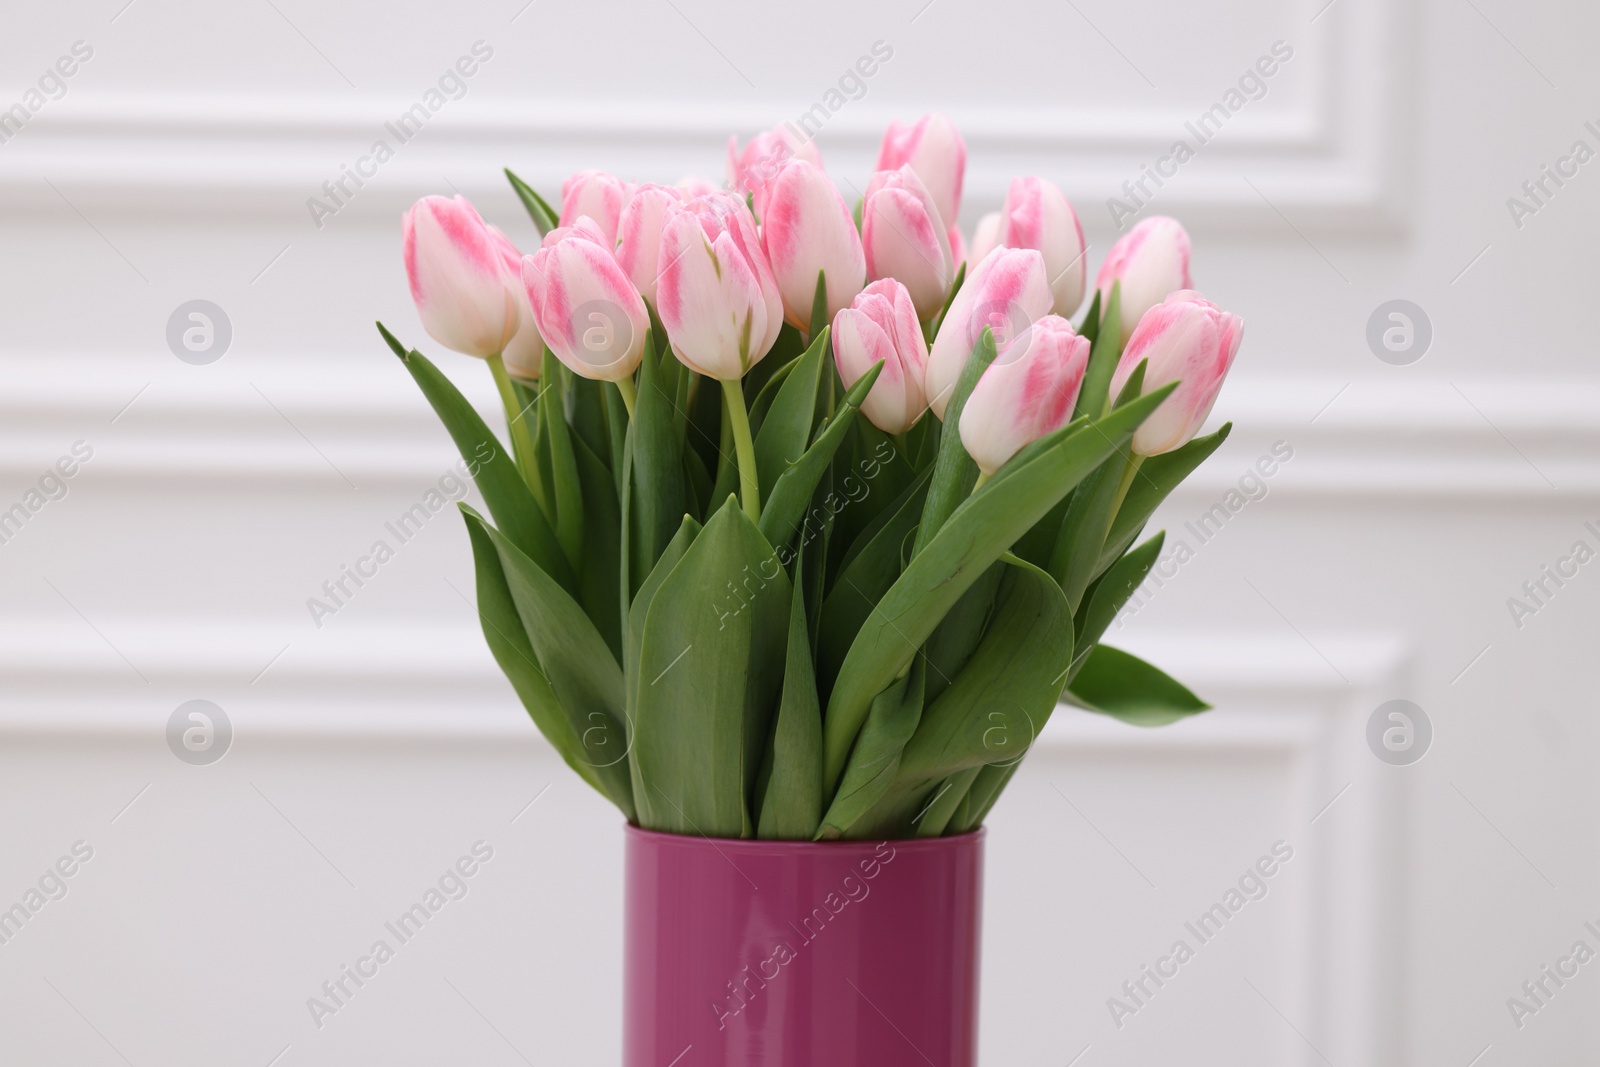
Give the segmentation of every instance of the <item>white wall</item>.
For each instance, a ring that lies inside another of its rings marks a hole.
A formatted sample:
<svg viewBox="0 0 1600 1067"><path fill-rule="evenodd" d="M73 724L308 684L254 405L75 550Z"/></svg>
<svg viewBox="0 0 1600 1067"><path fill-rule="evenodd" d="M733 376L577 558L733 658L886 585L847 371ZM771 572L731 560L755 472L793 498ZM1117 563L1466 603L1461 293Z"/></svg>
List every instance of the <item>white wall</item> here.
<svg viewBox="0 0 1600 1067"><path fill-rule="evenodd" d="M1536 1064L1595 1060L1600 977L1588 966L1519 1030L1505 1002L1600 920L1592 707L1600 581L1585 567L1518 628L1506 600L1581 539L1600 549L1600 388L1590 336L1599 180L1587 165L1518 228L1505 201L1580 138L1600 150L1592 55L1600 14L1580 5L1479 0L1258 0L816 4L486 2L322 5L99 0L10 10L0 48L0 107L82 39L94 54L0 155L0 508L82 440L93 459L0 553L0 904L9 904L80 839L95 855L0 954L0 1060L69 1064L616 1063L620 958L619 820L551 757L491 665L472 617L468 545L457 522L441 516L321 629L304 603L455 461L448 440L370 326L379 317L420 344L398 262L398 211L420 193L460 189L521 241L533 233L498 174L508 164L551 193L567 170L599 164L640 179L720 174L722 141L808 109L879 39L895 54L820 133L824 159L844 187L863 185L883 122L938 107L958 120L972 152L965 222L996 206L1012 173L1049 175L1074 195L1098 261L1116 234L1105 202L1281 40L1294 58L1153 199L1196 233L1196 285L1249 322L1239 366L1217 407L1237 433L1166 509L1167 527L1197 550L1113 638L1152 655L1219 705L1200 720L1149 734L1063 711L992 819L983 1040L988 1064ZM476 840L496 849L468 894L319 1030L304 1001ZM1296 853L1254 904L1119 1030L1105 1003L1279 839ZM320 229L305 205L478 39L495 50L468 87ZM162 735L172 709L196 697L224 706L237 731L231 752L210 768L179 763ZM1423 706L1436 734L1420 764L1388 767L1366 750L1367 716L1395 696ZM1395 297L1426 308L1435 340L1420 363L1391 367L1367 348L1368 315ZM220 363L181 364L163 336L174 307L200 297L224 307L235 337ZM1294 457L1204 546L1184 529L1281 440ZM444 365L487 403L482 367L445 354Z"/></svg>

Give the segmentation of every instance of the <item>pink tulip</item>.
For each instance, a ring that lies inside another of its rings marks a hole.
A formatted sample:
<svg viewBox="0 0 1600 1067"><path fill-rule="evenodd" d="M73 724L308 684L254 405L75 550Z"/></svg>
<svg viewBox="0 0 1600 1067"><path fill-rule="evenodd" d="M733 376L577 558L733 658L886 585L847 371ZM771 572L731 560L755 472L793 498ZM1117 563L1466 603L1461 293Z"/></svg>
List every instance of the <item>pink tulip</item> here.
<svg viewBox="0 0 1600 1067"><path fill-rule="evenodd" d="M1112 378L1110 394L1115 399L1140 361L1148 361L1141 392L1147 393L1172 381L1181 383L1139 427L1132 438L1132 452L1146 456L1173 451L1193 438L1209 415L1242 340L1243 324L1239 316L1222 311L1195 291L1183 290L1173 293L1145 314L1134 330Z"/></svg>
<svg viewBox="0 0 1600 1067"><path fill-rule="evenodd" d="M943 305L954 277L948 230L926 188L909 165L897 170L876 172L868 182L862 210L862 233L868 277L875 280L891 276L905 284L923 320L931 319Z"/></svg>
<svg viewBox="0 0 1600 1067"><path fill-rule="evenodd" d="M998 243L1011 248L1031 248L1039 250L1043 255L1053 297L1053 314L1071 316L1082 302L1086 283L1085 244L1081 226L1073 209L1060 187L1039 177L1019 177L1012 181L1001 211L997 234Z"/></svg>
<svg viewBox="0 0 1600 1067"><path fill-rule="evenodd" d="M876 166L876 171L892 171L908 165L915 171L932 196L946 227L956 225L962 193L966 156L965 143L947 118L937 114L929 114L910 125L891 122L884 136Z"/></svg>
<svg viewBox="0 0 1600 1067"><path fill-rule="evenodd" d="M841 378L847 389L881 360L885 366L861 406L863 412L876 427L890 434L901 434L915 424L927 407L924 390L924 379L927 351L916 309L905 286L891 278L872 282L855 299L851 307L840 310L833 319L832 345Z"/></svg>
<svg viewBox="0 0 1600 1067"><path fill-rule="evenodd" d="M619 224L616 256L620 265L644 298L651 303L655 303L662 229L669 210L685 198L677 188L646 184L638 187L622 211Z"/></svg>
<svg viewBox="0 0 1600 1067"><path fill-rule="evenodd" d="M502 231L492 225L487 227L500 255L508 276L519 280L514 289L519 315L519 327L502 353L505 368L512 377L528 381L538 380L541 376L545 346L534 318L525 287L520 284L522 254Z"/></svg>
<svg viewBox="0 0 1600 1067"><path fill-rule="evenodd" d="M721 380L737 380L771 349L783 322L783 305L776 282L758 239L755 223L744 203L732 194L720 193L687 201L670 209L661 244L657 307L676 357L694 371Z"/></svg>
<svg viewBox="0 0 1600 1067"><path fill-rule="evenodd" d="M814 140L801 135L792 124L785 123L769 131L762 132L741 148L735 135L729 138L727 150L727 184L739 197L751 194L757 216L765 219L767 188L784 164L792 159L801 159L821 169L822 161Z"/></svg>
<svg viewBox="0 0 1600 1067"><path fill-rule="evenodd" d="M974 230L974 236L969 253L970 263L975 264L980 262L995 248L1000 246L999 234L1001 226L1001 212L990 212L981 217Z"/></svg>
<svg viewBox="0 0 1600 1067"><path fill-rule="evenodd" d="M675 188L683 194L685 198L693 198L712 194L722 191L722 187L709 179L694 175L687 175L677 182Z"/></svg>
<svg viewBox="0 0 1600 1067"><path fill-rule="evenodd" d="M968 253L964 238L958 226L953 225L948 228L947 239L951 249L953 269L957 271L967 260Z"/></svg>
<svg viewBox="0 0 1600 1067"><path fill-rule="evenodd" d="M1002 349L1031 324L1049 312L1052 300L1042 256L1037 250L996 248L971 270L940 326L929 355L926 386L930 407L941 420L961 374L985 327L991 328L997 349Z"/></svg>
<svg viewBox="0 0 1600 1067"><path fill-rule="evenodd" d="M1043 316L1012 340L980 378L960 414L959 429L962 443L985 475L992 475L1022 447L1066 425L1071 419L1092 348L1088 339L1076 334L1071 323L1058 315Z"/></svg>
<svg viewBox="0 0 1600 1067"><path fill-rule="evenodd" d="M570 370L586 378L615 381L630 377L640 360L649 323L645 303L612 254L610 246L598 224L586 216L547 234L540 251L523 259L522 278L539 331L552 351Z"/></svg>
<svg viewBox="0 0 1600 1067"><path fill-rule="evenodd" d="M1169 217L1153 216L1142 221L1114 244L1098 275L1096 285L1103 303L1109 299L1114 282L1120 281L1121 332L1126 340L1147 311L1159 304L1172 292L1190 289L1190 239L1181 224Z"/></svg>
<svg viewBox="0 0 1600 1067"><path fill-rule="evenodd" d="M574 173L563 183L560 222L561 226L571 226L578 218L587 216L595 222L605 236L608 249L614 247L621 214L629 196L629 185L606 171L590 169Z"/></svg>
<svg viewBox="0 0 1600 1067"><path fill-rule="evenodd" d="M866 267L862 243L848 207L829 177L818 167L799 158L784 164L768 187L767 202L760 229L763 244L779 289L788 321L802 331L809 329L819 270L825 277L829 318L848 306L865 284Z"/></svg>
<svg viewBox="0 0 1600 1067"><path fill-rule="evenodd" d="M428 196L420 200L402 216L403 258L414 302L427 334L450 349L483 359L502 353L521 323L514 275L508 272L504 255L488 227L465 197Z"/></svg>

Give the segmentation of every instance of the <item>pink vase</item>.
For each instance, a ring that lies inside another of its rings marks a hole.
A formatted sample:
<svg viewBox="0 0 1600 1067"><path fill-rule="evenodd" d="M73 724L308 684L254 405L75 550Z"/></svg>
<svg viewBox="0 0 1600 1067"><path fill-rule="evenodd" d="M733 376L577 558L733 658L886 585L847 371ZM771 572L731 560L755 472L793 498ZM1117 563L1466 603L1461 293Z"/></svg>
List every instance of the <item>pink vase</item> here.
<svg viewBox="0 0 1600 1067"><path fill-rule="evenodd" d="M952 837L897 841L813 843L716 839L658 833L627 827L624 1066L634 1067L971 1067L975 1062L983 831Z"/></svg>

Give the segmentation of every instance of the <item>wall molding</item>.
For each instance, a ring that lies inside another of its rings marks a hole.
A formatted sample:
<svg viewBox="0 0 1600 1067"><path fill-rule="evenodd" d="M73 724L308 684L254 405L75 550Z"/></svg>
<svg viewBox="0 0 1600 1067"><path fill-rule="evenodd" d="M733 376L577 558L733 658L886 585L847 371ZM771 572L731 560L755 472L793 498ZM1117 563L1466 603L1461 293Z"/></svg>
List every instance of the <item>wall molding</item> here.
<svg viewBox="0 0 1600 1067"><path fill-rule="evenodd" d="M115 483L122 492L193 483L302 487L345 486L418 489L438 479L457 459L444 432L407 376L376 373L369 363L295 356L230 358L207 368L186 367L167 357L74 356L73 389L63 390L59 358L0 357L0 488L18 490L79 438L97 449L81 483ZM1273 492L1300 499L1461 501L1469 504L1600 499L1600 377L1447 379L1390 376L1360 379L1237 377L1228 382L1215 410L1234 420L1235 433L1225 447L1177 491L1175 502L1207 504L1227 489L1278 440L1289 442L1296 455L1271 482ZM460 359L447 368L494 426L500 422L489 377Z"/></svg>
<svg viewBox="0 0 1600 1067"><path fill-rule="evenodd" d="M104 95L85 88L52 107L1 148L7 165L0 174L0 212L28 217L70 210L50 184L105 213L302 217L310 228L305 201L366 151L415 100L401 95L337 99L272 94L197 97L158 93ZM1245 106L1160 195L1154 210L1175 212L1196 227L1283 229L1282 210L1303 228L1391 230L1404 224L1395 148L1406 116L1401 41L1411 4L1346 0L1313 23L1314 5L1293 2L1289 20L1302 92L1292 107ZM669 181L691 172L719 179L727 134L747 134L804 111L813 101L772 99L751 103L710 100L489 99L480 93L448 104L413 141L404 144L330 224L387 224L410 199L448 183L471 197L508 196L499 173L508 164L549 193L571 169L601 164L627 176ZM1026 102L949 108L969 145L968 222L999 202L1012 175L1039 172L1062 182L1092 232L1112 229L1104 201L1185 134L1185 125L1230 88L1222 83L1182 106L1111 102L1063 106ZM902 112L869 95L832 116L818 137L841 184L866 180L884 124Z"/></svg>

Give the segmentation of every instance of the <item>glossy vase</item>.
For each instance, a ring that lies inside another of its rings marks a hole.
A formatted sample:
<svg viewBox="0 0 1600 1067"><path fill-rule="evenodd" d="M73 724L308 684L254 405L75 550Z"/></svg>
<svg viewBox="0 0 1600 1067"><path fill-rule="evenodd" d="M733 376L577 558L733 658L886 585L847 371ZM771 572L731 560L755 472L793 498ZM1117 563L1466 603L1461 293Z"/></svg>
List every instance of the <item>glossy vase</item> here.
<svg viewBox="0 0 1600 1067"><path fill-rule="evenodd" d="M901 841L813 843L715 839L657 833L629 827L626 846L624 1066L632 1067L971 1067L976 1061L983 830L959 836Z"/></svg>

